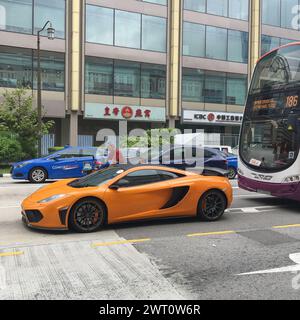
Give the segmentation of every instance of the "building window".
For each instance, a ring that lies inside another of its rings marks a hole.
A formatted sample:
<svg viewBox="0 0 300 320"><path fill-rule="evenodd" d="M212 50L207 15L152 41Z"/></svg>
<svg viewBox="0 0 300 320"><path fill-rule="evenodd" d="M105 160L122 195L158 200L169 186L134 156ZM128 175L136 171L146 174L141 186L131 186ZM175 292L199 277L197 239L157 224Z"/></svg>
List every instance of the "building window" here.
<svg viewBox="0 0 300 320"><path fill-rule="evenodd" d="M206 0L184 0L184 9L188 10L201 12L205 12L206 8Z"/></svg>
<svg viewBox="0 0 300 320"><path fill-rule="evenodd" d="M156 4L165 5L167 5L167 0L143 0L144 2L148 2Z"/></svg>
<svg viewBox="0 0 300 320"><path fill-rule="evenodd" d="M140 97L140 63L121 61L115 61L114 78L114 95L117 96L136 97Z"/></svg>
<svg viewBox="0 0 300 320"><path fill-rule="evenodd" d="M95 94L113 96L113 61L110 59L95 58L91 57L86 57L85 85L85 92L89 94Z"/></svg>
<svg viewBox="0 0 300 320"><path fill-rule="evenodd" d="M225 18L228 14L228 0L215 0L211 1L207 1L207 13L216 15L225 16Z"/></svg>
<svg viewBox="0 0 300 320"><path fill-rule="evenodd" d="M245 76L241 75L235 75L231 74L227 76L227 104L232 105L244 105L246 99L247 89L247 79L245 74Z"/></svg>
<svg viewBox="0 0 300 320"><path fill-rule="evenodd" d="M185 68L183 69L182 90L182 100L184 101L197 102L204 102L204 95L203 97L204 89L204 72L198 69L189 69Z"/></svg>
<svg viewBox="0 0 300 320"><path fill-rule="evenodd" d="M142 49L155 51L166 52L166 38L167 34L166 25L166 19L152 16L142 15Z"/></svg>
<svg viewBox="0 0 300 320"><path fill-rule="evenodd" d="M249 0L229 0L229 17L231 18L243 20L248 20L249 2Z"/></svg>
<svg viewBox="0 0 300 320"><path fill-rule="evenodd" d="M86 5L86 40L89 42L104 44L109 45L113 45L114 11L115 10L106 8L90 5Z"/></svg>
<svg viewBox="0 0 300 320"><path fill-rule="evenodd" d="M0 0L0 10L2 7L0 18L0 30L17 32L20 33L27 33L32 34L32 0L13 0L9 1L5 0Z"/></svg>
<svg viewBox="0 0 300 320"><path fill-rule="evenodd" d="M226 75L225 73L215 72L206 72L204 94L206 103L212 103L225 104L226 102Z"/></svg>
<svg viewBox="0 0 300 320"><path fill-rule="evenodd" d="M166 67L163 65L141 64L141 98L160 99L165 99L166 87Z"/></svg>
<svg viewBox="0 0 300 320"><path fill-rule="evenodd" d="M228 60L237 62L246 63L248 62L248 33L244 32L236 31L232 30L228 30Z"/></svg>
<svg viewBox="0 0 300 320"><path fill-rule="evenodd" d="M115 45L118 46L140 49L141 45L141 15L136 13L127 12L123 11L115 10Z"/></svg>
<svg viewBox="0 0 300 320"><path fill-rule="evenodd" d="M281 4L280 6L281 1L279 0L263 0L263 7L262 20L264 24L276 26L280 26L280 10Z"/></svg>
<svg viewBox="0 0 300 320"><path fill-rule="evenodd" d="M209 58L215 59L226 60L227 58L227 29L224 29L215 27L207 26L206 45L206 57Z"/></svg>
<svg viewBox="0 0 300 320"><path fill-rule="evenodd" d="M205 26L203 25L193 23L185 22L184 21L183 36L183 54L188 56L203 57L205 56Z"/></svg>
<svg viewBox="0 0 300 320"><path fill-rule="evenodd" d="M65 71L64 73L65 67L64 54L52 52L48 52L42 51L41 54L41 62L42 84L42 90L51 91L64 91L65 87ZM34 72L34 89L38 88L37 87L37 71ZM36 70L37 63L36 59L37 55L35 51L34 57L35 65L35 69Z"/></svg>
<svg viewBox="0 0 300 320"><path fill-rule="evenodd" d="M32 88L36 89L37 77L36 72L37 64L32 60L36 58L36 51L33 57L33 51L28 49L20 49L5 47L0 47L0 87L5 87L14 88L19 87ZM64 91L64 73L65 71L64 54L42 51L41 54L42 90L60 91Z"/></svg>
<svg viewBox="0 0 300 320"><path fill-rule="evenodd" d="M16 88L17 87L32 87L32 50L15 49L6 47L0 47L0 87Z"/></svg>
<svg viewBox="0 0 300 320"><path fill-rule="evenodd" d="M182 100L189 102L215 103L219 104L244 105L247 92L247 76L238 74L229 74L218 72L212 72L195 69L183 68L182 89Z"/></svg>
<svg viewBox="0 0 300 320"><path fill-rule="evenodd" d="M280 46L280 38L268 36L266 35L262 35L262 40L261 51L262 55L263 55L268 52Z"/></svg>
<svg viewBox="0 0 300 320"><path fill-rule="evenodd" d="M36 34L44 25L49 19L52 23L52 24L55 29L55 37L60 38L65 38L65 1L59 0L34 0L34 33ZM47 35L46 29L42 35Z"/></svg>

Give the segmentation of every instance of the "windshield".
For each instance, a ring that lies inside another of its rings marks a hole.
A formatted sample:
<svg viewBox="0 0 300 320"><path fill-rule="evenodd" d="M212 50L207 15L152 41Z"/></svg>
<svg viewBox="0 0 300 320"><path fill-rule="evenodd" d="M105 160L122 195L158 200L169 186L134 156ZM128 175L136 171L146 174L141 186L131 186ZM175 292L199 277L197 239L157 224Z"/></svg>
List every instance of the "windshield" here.
<svg viewBox="0 0 300 320"><path fill-rule="evenodd" d="M264 91L274 90L291 86L295 85L299 85L300 77L300 45L293 45L288 47L284 47L274 51L260 60L256 68L251 85L249 94L261 93Z"/></svg>
<svg viewBox="0 0 300 320"><path fill-rule="evenodd" d="M263 58L257 65L253 78L247 101L240 141L240 154L243 161L257 171L274 172L285 169L292 165L296 159L299 151L300 131L300 105L299 101L300 85L300 45L292 46L279 49Z"/></svg>
<svg viewBox="0 0 300 320"><path fill-rule="evenodd" d="M112 167L102 170L96 172L80 179L78 179L69 183L69 186L76 188L90 187L94 187L102 185L106 183L117 176L123 173L125 170L119 167L112 166Z"/></svg>

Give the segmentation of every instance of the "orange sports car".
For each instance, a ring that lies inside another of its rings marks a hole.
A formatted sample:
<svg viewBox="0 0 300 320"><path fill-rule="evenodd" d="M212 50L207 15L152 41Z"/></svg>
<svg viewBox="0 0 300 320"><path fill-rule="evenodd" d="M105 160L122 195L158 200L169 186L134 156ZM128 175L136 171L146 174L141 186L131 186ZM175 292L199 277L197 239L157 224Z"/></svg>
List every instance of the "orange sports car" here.
<svg viewBox="0 0 300 320"><path fill-rule="evenodd" d="M23 201L22 206L23 221L29 226L34 228L59 230L72 229L78 232L94 232L106 224L145 219L186 216L196 216L207 221L216 221L222 216L226 208L230 206L232 201L232 187L227 178L220 176L206 176L162 166L144 165L131 166L125 165L115 165L82 178L76 179L59 181L42 188L35 192Z"/></svg>

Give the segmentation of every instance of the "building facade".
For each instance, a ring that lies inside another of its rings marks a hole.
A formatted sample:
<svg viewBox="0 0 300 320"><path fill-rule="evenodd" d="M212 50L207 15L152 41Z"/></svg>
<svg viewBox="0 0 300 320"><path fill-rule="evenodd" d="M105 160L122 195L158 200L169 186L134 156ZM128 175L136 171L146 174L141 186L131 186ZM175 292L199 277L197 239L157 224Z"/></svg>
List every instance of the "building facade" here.
<svg viewBox="0 0 300 320"><path fill-rule="evenodd" d="M299 0L124 0L0 0L0 92L20 86L27 87L36 98L37 77L36 72L36 55L37 32L49 19L56 31L56 39L50 42L45 35L41 40L42 94L45 118L55 120L55 125L50 135L43 140L46 145L98 145L96 137L98 130L105 128L113 129L117 134L119 120L126 120L128 129L171 127L194 129L203 129L208 133L219 133L223 136L222 143L236 145L243 113L249 78L260 55L282 44L300 40L299 23Z"/></svg>

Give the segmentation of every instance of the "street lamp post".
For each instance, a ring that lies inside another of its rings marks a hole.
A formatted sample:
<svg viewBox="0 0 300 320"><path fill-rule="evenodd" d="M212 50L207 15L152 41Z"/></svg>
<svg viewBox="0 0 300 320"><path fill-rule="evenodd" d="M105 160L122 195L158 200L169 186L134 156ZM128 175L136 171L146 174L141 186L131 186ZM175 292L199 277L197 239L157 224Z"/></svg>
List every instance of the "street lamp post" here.
<svg viewBox="0 0 300 320"><path fill-rule="evenodd" d="M37 34L37 100L38 122L38 131L39 135L38 140L38 156L41 157L42 153L42 142L41 140L42 136L41 131L42 133L42 101L41 82L41 72L40 51L40 40L41 34L45 29L49 24L49 26L47 29L47 35L49 40L54 40L55 38L55 30L52 26L52 23L49 21L47 21L42 29L39 30Z"/></svg>

